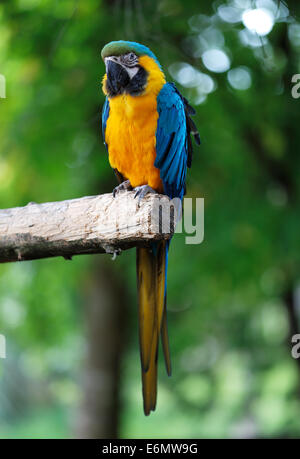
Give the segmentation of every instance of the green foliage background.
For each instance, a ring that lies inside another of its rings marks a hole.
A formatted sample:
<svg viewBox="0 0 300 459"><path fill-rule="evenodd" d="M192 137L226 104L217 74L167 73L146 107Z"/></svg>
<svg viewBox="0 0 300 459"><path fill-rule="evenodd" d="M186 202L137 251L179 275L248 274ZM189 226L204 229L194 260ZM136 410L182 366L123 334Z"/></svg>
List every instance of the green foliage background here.
<svg viewBox="0 0 300 459"><path fill-rule="evenodd" d="M144 418L141 408L139 359L136 328L135 283L135 257L133 252L124 253L114 264L116 275L123 274L133 300L130 312L129 344L120 381L123 400L120 431L121 437L237 437L300 436L299 368L290 355L291 326L285 301L288 290L296 295L299 276L299 101L291 96L291 76L300 72L300 9L296 2L286 2L290 14L278 20L270 34L255 47L241 41L242 22L230 23L221 19L218 8L233 5L231 1L170 0L138 1L11 0L0 2L0 71L7 80L7 99L0 99L0 208L26 205L29 201L42 202L69 199L111 190L114 182L101 137L100 111L104 100L101 90L101 80L104 70L99 53L104 44L115 39L132 39L145 43L156 53L170 81L173 63L180 62L210 76L215 89L201 98L196 86L176 84L195 106L202 144L195 152L193 166L188 178L187 197L205 197L205 241L200 245L185 245L183 235L175 235L170 252L168 289L169 315L174 374L170 380L160 374L158 409L150 418ZM91 257L74 257L72 262L56 259L0 266L0 332L6 336L9 358L0 362L0 437L64 437L72 435L73 420L81 397L80 380L85 350L82 306L92 267ZM244 66L251 76L251 86L246 90L235 89L229 84L227 72L215 73L208 70L197 53L198 38L211 31L212 48L221 36L221 46L230 58L232 68ZM235 1L247 8L247 1ZM277 5L283 13L285 2Z"/></svg>

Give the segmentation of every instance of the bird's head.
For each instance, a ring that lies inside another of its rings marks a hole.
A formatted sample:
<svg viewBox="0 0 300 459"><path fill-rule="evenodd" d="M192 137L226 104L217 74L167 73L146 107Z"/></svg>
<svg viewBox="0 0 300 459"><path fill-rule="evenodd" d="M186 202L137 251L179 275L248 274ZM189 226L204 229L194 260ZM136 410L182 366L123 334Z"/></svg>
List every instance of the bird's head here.
<svg viewBox="0 0 300 459"><path fill-rule="evenodd" d="M159 91L165 82L165 78L160 65L156 57L149 48L138 43L120 40L108 43L102 50L101 55L106 67L106 73L103 80L103 91L109 98L122 94L129 94L133 96L137 96L150 91Z"/></svg>

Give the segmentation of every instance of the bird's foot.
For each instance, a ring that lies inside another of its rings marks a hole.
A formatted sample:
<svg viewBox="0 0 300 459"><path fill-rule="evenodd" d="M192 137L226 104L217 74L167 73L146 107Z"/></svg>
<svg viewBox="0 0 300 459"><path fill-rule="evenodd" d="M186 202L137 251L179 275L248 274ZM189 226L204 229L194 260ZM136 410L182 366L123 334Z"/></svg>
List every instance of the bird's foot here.
<svg viewBox="0 0 300 459"><path fill-rule="evenodd" d="M131 190L132 188L131 184L129 180L126 180L119 185L114 188L112 194L113 192L113 197L116 197L117 194L122 191Z"/></svg>
<svg viewBox="0 0 300 459"><path fill-rule="evenodd" d="M115 260L117 256L121 254L121 249L119 248L117 248L111 245L107 244L103 243L105 244L102 244L103 249L104 249L107 254L111 254L112 255L112 259L113 261Z"/></svg>
<svg viewBox="0 0 300 459"><path fill-rule="evenodd" d="M155 190L148 185L141 185L143 186L138 186L134 188L135 193L134 198L138 198L138 202L140 205L140 201L149 193L157 193L156 190Z"/></svg>

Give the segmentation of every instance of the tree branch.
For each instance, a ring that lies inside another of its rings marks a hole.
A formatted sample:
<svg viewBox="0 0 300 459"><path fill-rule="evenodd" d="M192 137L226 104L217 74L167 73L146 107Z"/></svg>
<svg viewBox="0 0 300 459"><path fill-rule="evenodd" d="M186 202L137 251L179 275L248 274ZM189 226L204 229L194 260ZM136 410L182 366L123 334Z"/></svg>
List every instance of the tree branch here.
<svg viewBox="0 0 300 459"><path fill-rule="evenodd" d="M171 234L160 231L159 213L158 209L160 205L168 205L169 199L162 195L148 195L139 203L134 197L134 192L121 192L115 198L110 194L82 198L65 201L39 204L31 203L24 207L0 210L0 262L8 262L28 260L60 256L70 259L74 255L82 254L111 253L118 253L123 250L136 246L148 246L152 240L170 239Z"/></svg>

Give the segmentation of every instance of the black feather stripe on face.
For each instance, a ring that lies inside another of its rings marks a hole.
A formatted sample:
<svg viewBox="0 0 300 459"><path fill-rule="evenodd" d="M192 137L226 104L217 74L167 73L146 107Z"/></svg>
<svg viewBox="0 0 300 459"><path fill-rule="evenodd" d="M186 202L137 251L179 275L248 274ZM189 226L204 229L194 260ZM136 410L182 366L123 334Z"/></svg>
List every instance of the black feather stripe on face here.
<svg viewBox="0 0 300 459"><path fill-rule="evenodd" d="M142 67L140 67L137 73L130 81L126 88L126 92L130 94L131 95L136 96L142 93L145 89L147 82L148 72Z"/></svg>

